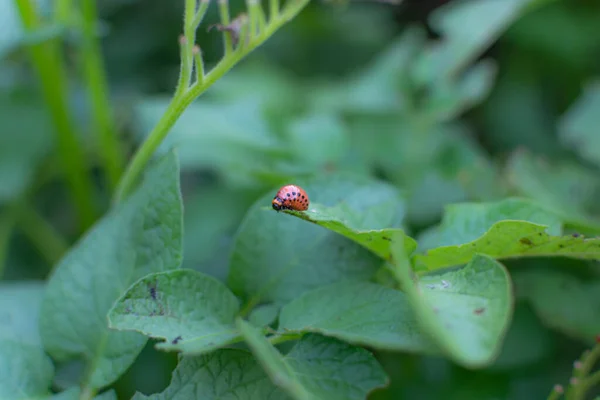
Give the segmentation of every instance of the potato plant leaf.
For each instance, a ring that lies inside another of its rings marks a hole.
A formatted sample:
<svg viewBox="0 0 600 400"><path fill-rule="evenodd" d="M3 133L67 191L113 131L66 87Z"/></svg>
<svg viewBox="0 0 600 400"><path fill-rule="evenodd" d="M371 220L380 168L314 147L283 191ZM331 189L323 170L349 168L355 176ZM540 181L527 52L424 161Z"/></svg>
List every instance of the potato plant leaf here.
<svg viewBox="0 0 600 400"><path fill-rule="evenodd" d="M54 368L50 358L46 355L41 347L36 345L9 339L1 339L0 344L0 399L22 400L43 399L50 397L50 391L49 391L54 373Z"/></svg>
<svg viewBox="0 0 600 400"><path fill-rule="evenodd" d="M395 245L392 238L399 234L404 235L403 230L395 228L372 230L357 228L360 224L354 219L359 216L342 203L334 207L328 207L318 204L312 203L308 210L302 212L289 210L284 210L283 212L294 215L300 218L313 223L340 234L350 239L371 251L378 256L386 260L391 260L391 247ZM405 236L404 242L405 250L409 255L417 248L417 243L410 237Z"/></svg>
<svg viewBox="0 0 600 400"><path fill-rule="evenodd" d="M519 294L530 302L534 310L545 325L576 339L589 343L593 343L600 329L600 279L585 280L561 271L535 268L521 271L515 271L514 276L515 284Z"/></svg>
<svg viewBox="0 0 600 400"><path fill-rule="evenodd" d="M224 284L214 278L193 270L178 269L159 273L149 274L132 285L115 304L108 314L110 328L119 330L136 331L153 338L165 339L165 342L157 343L157 348L172 351L179 351L189 354L197 354L209 351L236 340L238 335L235 325L235 318L239 310L239 304L237 299Z"/></svg>
<svg viewBox="0 0 600 400"><path fill-rule="evenodd" d="M464 264L468 262L477 254L485 254L497 259L521 257L562 256L584 259L593 259L600 258L600 238L586 239L578 235L560 236L548 235L546 226L524 221L505 220L495 223L487 232L477 239L467 243L457 245L440 247L429 250L423 255L415 255L414 260L416 271L432 270Z"/></svg>
<svg viewBox="0 0 600 400"><path fill-rule="evenodd" d="M315 334L308 334L295 344L292 350L284 356L263 336L259 330L243 320L238 319L238 326L251 350L274 383L288 393L293 399L300 400L328 399L335 400L342 400L365 399L372 390L385 386L389 382L383 370L371 353L363 349L339 341L335 339Z"/></svg>
<svg viewBox="0 0 600 400"><path fill-rule="evenodd" d="M379 349L425 353L434 353L437 347L422 333L408 300L403 292L368 282L340 282L310 291L283 307L279 319L279 329L282 333L290 331L299 332L315 332L359 345L365 345Z"/></svg>
<svg viewBox="0 0 600 400"><path fill-rule="evenodd" d="M255 400L284 400L289 398L283 391L275 386L253 356L247 351L236 349L220 349L210 353L197 356L185 356L181 358L174 372L170 385L162 392L147 396L138 392L131 400L185 400L197 398L200 393L202 400L234 399Z"/></svg>
<svg viewBox="0 0 600 400"><path fill-rule="evenodd" d="M486 366L493 362L501 349L504 337L511 320L513 308L512 286L508 273L502 265L488 256L476 255L465 267L440 274L430 274L417 278L413 278L409 260L400 248L395 248L393 271L410 300L422 330L427 333L449 358L466 367L475 368Z"/></svg>
<svg viewBox="0 0 600 400"><path fill-rule="evenodd" d="M48 282L40 313L40 328L43 344L50 355L58 361L84 360L87 365L87 373L81 386L98 389L110 384L129 368L146 343L146 338L138 333L113 331L108 328L107 314L115 301L136 280L152 272L169 270L180 266L182 253L182 207L179 183L179 169L176 155L172 151L151 166L137 191L124 202L99 221L63 259Z"/></svg>
<svg viewBox="0 0 600 400"><path fill-rule="evenodd" d="M282 213L276 213L269 207L277 188L270 192L260 198L249 210L236 235L230 260L228 285L236 295L247 299L247 307L265 303L285 304L303 293L315 288L346 279L357 280L369 280L382 263L379 258L365 247L339 234ZM295 182L305 189L312 203L332 207L344 202L345 218L351 220L354 231L347 230L348 235L357 235L357 231L369 230L378 231L388 228L400 228L404 215L403 201L397 190L389 185L362 177L344 174L324 174L310 181ZM383 252L388 245L383 232L375 232L372 236L377 235L377 247Z"/></svg>

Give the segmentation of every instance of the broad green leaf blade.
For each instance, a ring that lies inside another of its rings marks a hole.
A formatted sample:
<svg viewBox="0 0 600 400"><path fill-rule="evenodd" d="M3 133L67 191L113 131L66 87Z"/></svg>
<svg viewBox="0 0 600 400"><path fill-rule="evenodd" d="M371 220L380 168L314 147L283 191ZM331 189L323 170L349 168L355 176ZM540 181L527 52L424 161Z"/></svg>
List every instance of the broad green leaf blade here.
<svg viewBox="0 0 600 400"><path fill-rule="evenodd" d="M600 213L600 206L597 199L600 194L600 178L595 170L584 166L578 163L557 159L547 159L536 157L531 153L523 150L515 152L508 161L506 173L509 183L522 194L534 199L541 204L552 209L556 214L561 216L566 225L579 229L586 228L600 233L600 221L588 215Z"/></svg>
<svg viewBox="0 0 600 400"><path fill-rule="evenodd" d="M529 301L544 324L565 334L588 343L593 343L600 330L600 280L584 280L569 274L555 270L540 269L515 271L514 278L516 287L520 295Z"/></svg>
<svg viewBox="0 0 600 400"><path fill-rule="evenodd" d="M78 387L72 387L64 391L53 395L52 395L49 400L80 400L81 396L81 389ZM113 389L101 393L93 398L95 400L118 400L116 393Z"/></svg>
<svg viewBox="0 0 600 400"><path fill-rule="evenodd" d="M272 133L260 109L260 105L252 98L243 97L225 103L217 104L200 100L193 103L176 122L168 136L161 144L158 151L162 153L176 148L180 157L182 170L205 168L216 169L235 184L241 184L246 187L256 182L254 176L262 171L272 169L274 160L283 158L286 153L277 137ZM171 99L164 97L148 98L136 105L136 114L138 125L139 139L143 140L156 124L169 105Z"/></svg>
<svg viewBox="0 0 600 400"><path fill-rule="evenodd" d="M530 200L514 198L509 198L498 202L478 203L460 203L446 206L444 215L440 225L419 238L419 250L426 250L442 246L457 245L473 241L486 233L494 223L506 220L521 220L548 226L549 234L558 235L562 234L562 222L559 216L555 213Z"/></svg>
<svg viewBox="0 0 600 400"><path fill-rule="evenodd" d="M585 159L600 166L600 133L598 128L600 125L600 81L594 81L587 84L583 94L568 111L562 118L559 127L559 133L561 141L574 150Z"/></svg>
<svg viewBox="0 0 600 400"><path fill-rule="evenodd" d="M508 372L517 368L521 368L534 365L550 358L555 349L554 336L551 331L544 327L531 307L525 302L520 302L515 305L514 313L510 327L506 334L501 352L491 367L494 371L504 371ZM516 290L518 292L518 280L513 274Z"/></svg>
<svg viewBox="0 0 600 400"><path fill-rule="evenodd" d="M427 353L436 353L436 346L421 332L416 319L405 294L397 290L366 282L340 282L310 291L283 307L279 319L279 331L314 332L359 345L364 345L380 349Z"/></svg>
<svg viewBox="0 0 600 400"><path fill-rule="evenodd" d="M297 400L321 399L342 400L365 399L372 390L386 386L388 380L383 370L371 353L361 348L355 347L331 338L314 334L309 334L302 338L286 356L279 353L259 331L243 320L238 320L238 326L251 350L271 378L273 382L284 390L293 398Z"/></svg>
<svg viewBox="0 0 600 400"><path fill-rule="evenodd" d="M455 118L468 109L483 101L491 91L497 71L497 65L489 60L485 60L476 64L466 71L463 76L456 80L450 79L438 82L432 86L430 95L427 98L424 106L427 117L434 121L448 121Z"/></svg>
<svg viewBox="0 0 600 400"><path fill-rule="evenodd" d="M391 256L391 247L397 244L393 242L393 237L400 235L404 236L404 244L406 253L411 254L416 249L417 244L412 238L405 236L401 229L388 229L372 230L356 228L364 223L358 219L362 217L346 206L342 203L334 207L327 207L320 204L312 203L307 211L299 212L286 210L282 211L310 222L314 223L348 238L366 248L384 260L390 260Z"/></svg>
<svg viewBox="0 0 600 400"><path fill-rule="evenodd" d="M41 346L42 344L39 332L39 326L38 321L44 287L43 282L2 282L0 285L0 321L2 321L2 329L0 329L0 340L10 339L24 343L34 345Z"/></svg>
<svg viewBox="0 0 600 400"><path fill-rule="evenodd" d="M283 304L309 290L345 279L368 280L376 271L382 262L372 252L336 233L285 214L273 212L271 202L278 188L259 199L249 210L237 233L231 258L228 284L235 294L248 298L247 308L262 302ZM295 182L304 188L313 203L333 207L343 202L349 215L353 215L353 228L359 230L378 230L401 226L404 213L403 203L396 189L386 184L350 175L326 174L307 182Z"/></svg>
<svg viewBox="0 0 600 400"><path fill-rule="evenodd" d="M395 263L393 271L410 300L423 332L428 334L447 356L461 365L472 368L484 367L492 363L499 353L512 316L513 307L512 284L507 272L503 266L488 256L476 255L465 267L442 274L432 274L420 277L417 281L413 279L409 261L399 248L394 250Z"/></svg>
<svg viewBox="0 0 600 400"><path fill-rule="evenodd" d="M8 339L2 339L0 342L0 399L25 400L44 399L50 396L50 388L54 372L54 368L51 361L41 347L34 345Z"/></svg>
<svg viewBox="0 0 600 400"><path fill-rule="evenodd" d="M496 41L505 30L527 11L531 4L539 0L466 0L458 2L453 2L436 9L430 16L430 24L434 30L443 36L443 41L424 54L417 64L416 76L419 82L429 82L457 74L464 66L468 65Z"/></svg>
<svg viewBox="0 0 600 400"><path fill-rule="evenodd" d="M108 329L107 314L115 301L133 282L149 273L177 268L181 264L182 246L182 208L179 184L179 171L177 157L173 152L152 164L139 188L123 205L119 206L99 221L63 259L48 283L41 311L40 325L42 340L46 349L52 357L61 362L77 359L85 360L89 371L82 384L94 388L100 388L113 382L130 366L146 343L146 338L136 332L119 332Z"/></svg>
<svg viewBox="0 0 600 400"><path fill-rule="evenodd" d="M156 347L166 350L183 352L189 354L197 354L213 350L236 339L238 335L235 325L235 319L239 309L238 300L223 283L211 277L196 271L181 269L147 275L131 286L115 304L108 314L109 326L114 329L136 331L153 338L166 339Z"/></svg>
<svg viewBox="0 0 600 400"><path fill-rule="evenodd" d="M476 240L460 245L438 247L427 251L425 255L418 255L414 256L415 269L420 270L432 270L464 264L477 254L484 254L499 259L514 258L518 257L563 256L582 259L600 259L600 238L586 239L578 235L570 236L553 236L546 233L547 226L534 224L529 222L505 220L494 224L486 233Z"/></svg>
<svg viewBox="0 0 600 400"><path fill-rule="evenodd" d="M163 392L147 396L137 392L132 400L186 400L200 398L204 400L240 399L249 400L283 400L289 397L272 383L267 375L249 352L236 349L221 349L208 354L197 356L185 356L181 358L175 370L170 384Z"/></svg>

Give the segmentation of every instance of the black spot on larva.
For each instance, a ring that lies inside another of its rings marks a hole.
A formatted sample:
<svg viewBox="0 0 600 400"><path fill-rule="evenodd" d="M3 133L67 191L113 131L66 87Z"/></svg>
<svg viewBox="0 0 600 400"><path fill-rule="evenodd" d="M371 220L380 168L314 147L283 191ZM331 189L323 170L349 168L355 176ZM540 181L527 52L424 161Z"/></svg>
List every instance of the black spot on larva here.
<svg viewBox="0 0 600 400"><path fill-rule="evenodd" d="M391 241L391 238L384 236L383 235L382 239L387 241Z"/></svg>
<svg viewBox="0 0 600 400"><path fill-rule="evenodd" d="M581 236L579 233L574 233L573 232L572 237L577 238Z"/></svg>
<svg viewBox="0 0 600 400"><path fill-rule="evenodd" d="M295 196L296 194L296 192L292 192L292 195Z"/></svg>
<svg viewBox="0 0 600 400"><path fill-rule="evenodd" d="M290 193L287 193L286 196L289 197L290 197Z"/></svg>
<svg viewBox="0 0 600 400"><path fill-rule="evenodd" d="M172 344L177 344L181 339L182 341L182 336L178 336L172 340Z"/></svg>
<svg viewBox="0 0 600 400"><path fill-rule="evenodd" d="M483 312L484 314L485 308L481 307L483 308L479 308L474 310L474 314L479 315L481 315Z"/></svg>
<svg viewBox="0 0 600 400"><path fill-rule="evenodd" d="M533 242L529 239L525 237L522 238L518 241L522 244L530 246L533 245Z"/></svg>
<svg viewBox="0 0 600 400"><path fill-rule="evenodd" d="M564 248L564 245L563 244L559 244L559 248Z"/></svg>

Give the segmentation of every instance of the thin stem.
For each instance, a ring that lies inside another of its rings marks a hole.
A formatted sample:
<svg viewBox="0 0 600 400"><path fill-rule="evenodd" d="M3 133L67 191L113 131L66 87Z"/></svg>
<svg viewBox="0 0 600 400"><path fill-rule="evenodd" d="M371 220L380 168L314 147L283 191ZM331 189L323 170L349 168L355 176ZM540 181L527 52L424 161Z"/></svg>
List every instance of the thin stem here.
<svg viewBox="0 0 600 400"><path fill-rule="evenodd" d="M552 391L548 397L547 396L547 400L558 400L560 397L564 392L564 390L562 386L560 385L555 385Z"/></svg>
<svg viewBox="0 0 600 400"><path fill-rule="evenodd" d="M290 341L293 341L301 339L303 337L303 333L282 333L284 334L279 334L268 337L268 341L273 345L275 345Z"/></svg>
<svg viewBox="0 0 600 400"><path fill-rule="evenodd" d="M219 12L221 24L224 26L228 26L230 23L230 18L228 4L228 0L218 0ZM230 55L233 49L232 40L230 32L225 31L223 32L224 42L224 48L225 56Z"/></svg>
<svg viewBox="0 0 600 400"><path fill-rule="evenodd" d="M2 278L5 270L9 247L10 240L15 222L15 213L12 207L8 207L0 216L0 279Z"/></svg>
<svg viewBox="0 0 600 400"><path fill-rule="evenodd" d="M30 45L28 50L34 67L39 77L44 98L49 110L55 129L57 149L70 192L76 209L82 230L86 229L94 222L96 213L93 201L93 186L87 171L84 154L67 111L68 107L65 69L55 40L50 40L43 43ZM41 24L30 0L17 0L16 2L22 22L28 31L34 31L40 28Z"/></svg>
<svg viewBox="0 0 600 400"><path fill-rule="evenodd" d="M195 73L196 79L195 83L202 84L204 77L204 65L202 56L201 51L201 49L196 45L193 49L194 58L195 62Z"/></svg>
<svg viewBox="0 0 600 400"><path fill-rule="evenodd" d="M83 73L88 89L89 98L92 109L92 115L98 138L99 149L106 173L109 186L113 191L116 187L125 164L124 155L121 150L113 119L103 62L100 52L100 47L96 35L97 12L95 0L82 0L81 4L82 10L82 21L83 45L81 49L83 65Z"/></svg>
<svg viewBox="0 0 600 400"><path fill-rule="evenodd" d="M175 92L175 97L179 96L188 89L190 83L189 78L191 73L190 68L191 68L190 59L189 61L190 56L187 50L187 38L184 34L179 37L180 53L181 60L180 73L178 83Z"/></svg>
<svg viewBox="0 0 600 400"><path fill-rule="evenodd" d="M258 9L259 5L258 6L257 0L248 0L247 4L249 17L250 29L250 40L257 35L257 29L259 17L258 13Z"/></svg>
<svg viewBox="0 0 600 400"><path fill-rule="evenodd" d="M273 35L279 28L292 19L308 4L310 0L298 0L283 11L278 18L271 21L260 34L248 41L247 45L241 45L222 59L202 80L195 83L186 92L176 92L167 109L155 127L135 154L124 175L116 192L114 202L118 203L124 200L133 190L143 170L176 121L190 104L224 75L239 61Z"/></svg>
<svg viewBox="0 0 600 400"><path fill-rule="evenodd" d="M581 399L584 399L588 391L595 386L600 384L600 370L595 372L586 378L581 384L580 393L581 391Z"/></svg>
<svg viewBox="0 0 600 400"><path fill-rule="evenodd" d="M193 26L198 27L201 23L207 11L208 7L210 3L210 0L200 0L200 3L199 8L194 18L193 22Z"/></svg>
<svg viewBox="0 0 600 400"><path fill-rule="evenodd" d="M272 21L276 19L279 15L279 0L269 0L269 21Z"/></svg>
<svg viewBox="0 0 600 400"><path fill-rule="evenodd" d="M19 206L17 223L18 221L18 226L40 252L41 254L52 267L50 274L53 272L61 258L69 250L69 243L49 222L45 220L31 204L26 203Z"/></svg>

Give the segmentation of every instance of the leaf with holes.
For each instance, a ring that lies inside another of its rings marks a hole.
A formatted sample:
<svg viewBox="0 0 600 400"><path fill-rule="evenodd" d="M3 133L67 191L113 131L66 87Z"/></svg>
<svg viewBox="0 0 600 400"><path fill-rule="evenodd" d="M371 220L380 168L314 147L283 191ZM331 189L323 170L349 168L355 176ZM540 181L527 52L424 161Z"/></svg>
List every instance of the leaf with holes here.
<svg viewBox="0 0 600 400"><path fill-rule="evenodd" d="M197 354L210 351L236 340L238 336L234 321L239 309L238 300L225 285L216 279L196 271L180 269L152 274L146 276L131 286L127 291L115 304L108 314L110 328L114 329L140 332L153 338L161 338L167 341L157 344L157 348L170 351L179 351L189 354Z"/></svg>
<svg viewBox="0 0 600 400"><path fill-rule="evenodd" d="M292 350L284 356L262 335L260 331L241 319L238 319L238 328L255 356L275 384L280 387L296 400L322 399L341 400L365 399L372 390L386 386L388 380L383 370L371 353L363 349L341 342L336 339L314 334L308 334L295 344Z"/></svg>
<svg viewBox="0 0 600 400"><path fill-rule="evenodd" d="M422 334L405 294L397 290L366 282L340 282L310 291L283 307L279 319L279 331L314 332L333 337L359 345L364 345L380 349L426 353L436 353L436 347L427 337Z"/></svg>
<svg viewBox="0 0 600 400"><path fill-rule="evenodd" d="M123 203L99 221L61 261L48 283L41 308L40 330L44 346L51 356L61 362L73 360L84 360L87 365L87 373L81 386L96 389L110 384L129 368L146 343L146 338L135 332L120 332L109 329L106 316L115 301L135 281L148 273L176 268L180 266L182 253L182 207L179 184L179 171L177 158L174 153L170 153L150 166L138 190Z"/></svg>

